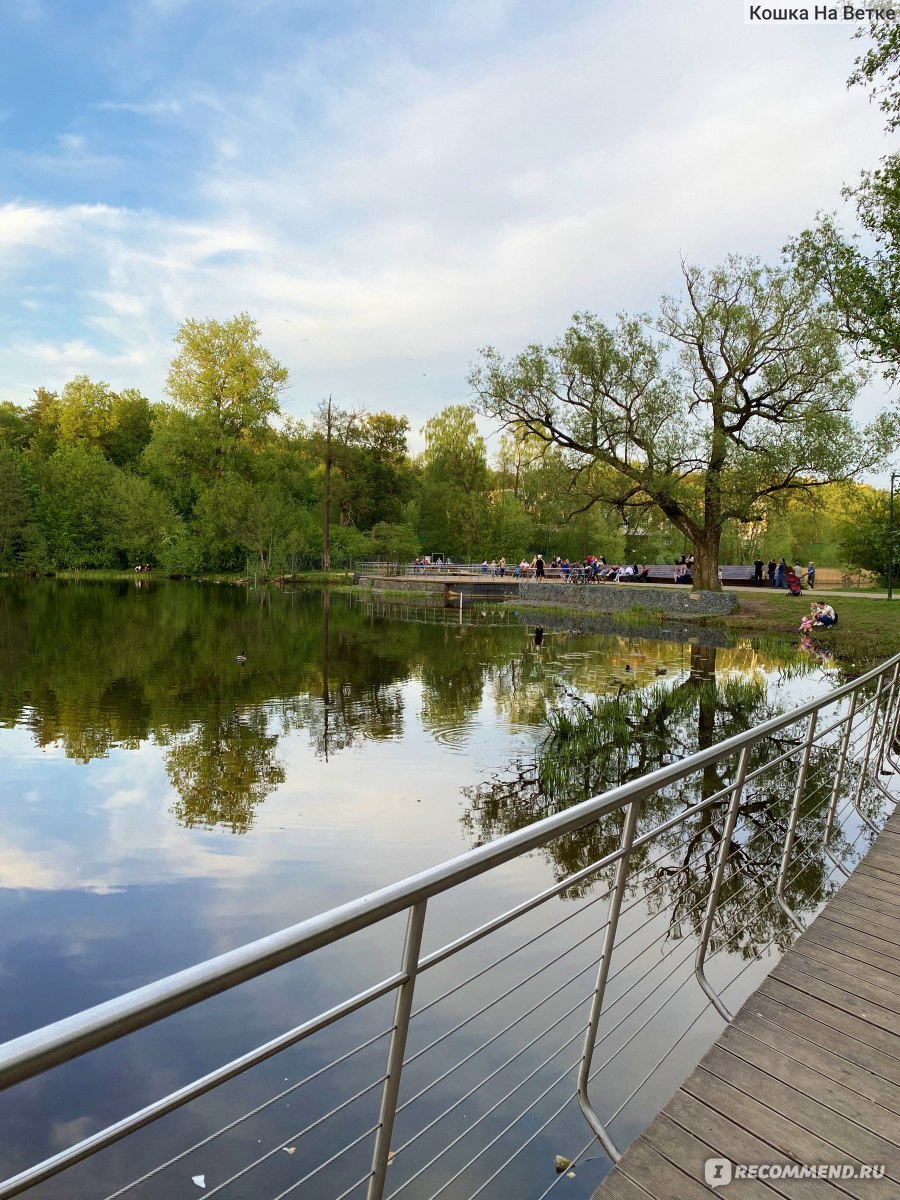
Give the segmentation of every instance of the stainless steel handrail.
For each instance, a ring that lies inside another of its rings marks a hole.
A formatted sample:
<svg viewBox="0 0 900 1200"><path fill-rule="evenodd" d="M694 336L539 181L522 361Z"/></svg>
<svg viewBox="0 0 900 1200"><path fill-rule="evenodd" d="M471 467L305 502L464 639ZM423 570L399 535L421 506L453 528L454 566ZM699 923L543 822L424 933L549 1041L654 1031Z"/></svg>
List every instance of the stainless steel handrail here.
<svg viewBox="0 0 900 1200"><path fill-rule="evenodd" d="M394 990L396 1007L368 1192L370 1200L382 1197L416 977L427 969L548 900L576 881L615 864L616 875L575 1094L589 1124L612 1158L619 1154L588 1096L593 1047L601 1014L632 851L709 806L727 801L727 813L696 957L696 976L711 1002L727 1020L731 1013L705 976L705 963L745 786L765 768L749 771L749 753L762 740L807 720L805 735L794 749L776 759L795 757L800 761L775 898L793 922L800 923L783 898L812 746L820 739L841 728L836 776L829 800L825 839L827 851L854 722L868 704L859 698L872 683L876 690L867 726L861 776L873 759L876 772L885 756L890 760L898 736L900 653L858 679L712 747L351 902L13 1040L0 1047L0 1088L7 1088L400 913L407 912L408 926L400 970L306 1023L0 1185L0 1200L17 1194L116 1141L294 1043ZM619 847L563 881L428 955L419 957L428 900L621 809L627 812ZM732 783L638 836L637 825L642 800L731 757L738 761ZM817 730L818 714L850 698L845 716ZM854 792L853 807L861 821L871 823L860 808L861 783Z"/></svg>

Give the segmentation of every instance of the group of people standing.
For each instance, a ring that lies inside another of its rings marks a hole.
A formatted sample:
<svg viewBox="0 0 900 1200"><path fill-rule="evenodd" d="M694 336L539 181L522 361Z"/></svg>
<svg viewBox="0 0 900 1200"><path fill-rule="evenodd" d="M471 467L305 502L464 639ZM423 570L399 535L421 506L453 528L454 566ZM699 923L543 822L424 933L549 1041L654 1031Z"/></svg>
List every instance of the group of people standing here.
<svg viewBox="0 0 900 1200"><path fill-rule="evenodd" d="M784 556L778 562L772 557L767 564L759 555L754 562L754 583L759 586L764 584L764 572L768 575L769 586L777 588L785 588L789 586L788 577L791 571L797 578L799 584L800 579L805 578L809 588L814 589L816 571L815 564L810 561L805 571L799 564L792 567L787 564Z"/></svg>

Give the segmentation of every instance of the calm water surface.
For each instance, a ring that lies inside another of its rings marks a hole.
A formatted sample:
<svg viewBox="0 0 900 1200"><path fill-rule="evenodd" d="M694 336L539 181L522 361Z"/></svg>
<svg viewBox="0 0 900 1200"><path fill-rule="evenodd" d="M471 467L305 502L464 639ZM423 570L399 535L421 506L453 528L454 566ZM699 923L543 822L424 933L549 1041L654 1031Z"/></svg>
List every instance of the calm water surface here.
<svg viewBox="0 0 900 1200"><path fill-rule="evenodd" d="M626 745L547 793L534 783L534 752L546 734L546 712L568 694L597 699L669 693L710 675L754 686L735 731L832 686L827 667L791 647L763 652L748 640L728 649L686 644L673 629L653 639L550 627L540 651L516 614L467 614L464 625L442 612L375 608L355 596L257 591L140 581L119 584L0 581L0 800L3 812L0 1037L13 1037L419 870L622 779L635 764ZM392 926L354 947L335 949L189 1012L24 1087L1 1101L3 1174L71 1142L286 1027L372 978L371 967L394 970L400 928ZM350 1044L342 1027L243 1081L241 1093L213 1096L39 1192L48 1197L101 1197ZM297 1097L171 1168L172 1174L134 1189L132 1196L202 1195L190 1178L203 1171L210 1189L272 1140L302 1126L305 1101ZM479 886L465 901L433 906L426 949L479 919L485 902L497 906L544 886L580 860L581 847L570 845L561 857L531 855ZM669 1076L626 1108L618 1128L623 1141L634 1135L694 1062L717 1027L703 1016L665 1066ZM581 1149L586 1127L567 1114L519 1158L519 1195L536 1197L553 1181L552 1154ZM677 712L659 740L669 759L725 734L723 712L701 707ZM225 1193L228 1197L278 1195L297 1176L303 1153L264 1163L272 1179L247 1174ZM556 1192L586 1197L607 1166L597 1159ZM314 1180L293 1194L335 1197L354 1175ZM356 1126L339 1114L315 1152L350 1139ZM353 1066L363 1081L382 1069L383 1043ZM411 1069L405 1084L423 1086L444 1064L434 1059ZM360 1016L351 1036L376 1032L390 1007ZM485 1181L505 1155L499 1142L478 1167ZM424 1178L400 1192L414 1198L436 1191ZM665 1045L666 1031L648 1029L643 1048ZM549 1100L521 1119L536 1128ZM472 1123L472 1103L448 1119ZM441 1194L472 1195L470 1181ZM471 994L458 1002L459 1013L474 1012Z"/></svg>

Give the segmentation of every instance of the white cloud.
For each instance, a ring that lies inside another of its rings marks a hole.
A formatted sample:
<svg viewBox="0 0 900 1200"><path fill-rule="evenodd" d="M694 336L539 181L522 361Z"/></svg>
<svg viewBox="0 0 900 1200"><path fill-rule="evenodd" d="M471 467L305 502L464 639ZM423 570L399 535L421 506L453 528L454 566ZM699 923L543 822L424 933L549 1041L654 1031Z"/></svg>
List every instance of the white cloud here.
<svg viewBox="0 0 900 1200"><path fill-rule="evenodd" d="M136 102L120 101L106 101L98 103L94 107L101 111L118 111L145 116L176 116L183 110L181 105L176 99L162 99L151 101Z"/></svg>
<svg viewBox="0 0 900 1200"><path fill-rule="evenodd" d="M665 8L647 3L571 13L539 39L511 35L516 11L499 1L487 13L495 38L473 39L467 53L436 55L441 38L456 45L474 20L470 6L449 5L389 44L352 31L306 42L288 61L256 73L237 91L198 78L179 81L180 126L206 150L194 176L193 217L125 208L12 205L0 210L0 243L61 255L73 264L80 327L62 330L55 360L45 338L16 337L0 384L26 395L35 384L28 355L60 368L88 358L91 330L102 336L106 361L136 368L134 384L159 397L174 330L184 316L221 316L246 308L259 317L266 341L293 371L292 406L303 411L327 392L409 411L415 426L441 405L464 398L466 367L480 344L492 340L508 350L558 333L573 310L588 307L610 317L617 309L651 307L660 291L677 288L679 255L709 263L734 250L772 256L789 236L838 199L840 186L884 152L880 119L862 96L843 87L855 48L834 29L747 30L738 9L710 1ZM88 159L92 149L80 135L69 135L60 157ZM104 102L135 110L176 101Z"/></svg>
<svg viewBox="0 0 900 1200"><path fill-rule="evenodd" d="M75 176L95 176L114 174L123 168L124 162L116 156L97 152L93 150L87 138L82 134L67 132L56 136L56 151L52 153L38 152L22 155L29 169L43 172Z"/></svg>

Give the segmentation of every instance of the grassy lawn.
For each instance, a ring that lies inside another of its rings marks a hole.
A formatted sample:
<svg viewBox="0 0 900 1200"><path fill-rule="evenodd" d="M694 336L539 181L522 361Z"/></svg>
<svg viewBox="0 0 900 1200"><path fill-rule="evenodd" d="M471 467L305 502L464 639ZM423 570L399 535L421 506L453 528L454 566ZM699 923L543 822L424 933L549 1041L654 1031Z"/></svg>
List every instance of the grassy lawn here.
<svg viewBox="0 0 900 1200"><path fill-rule="evenodd" d="M817 629L814 638L832 646L836 657L844 667L859 671L884 660L900 650L900 595L892 602L856 594L822 597L835 608L839 618L837 626L827 630ZM741 632L796 635L802 618L809 610L813 594L805 591L801 597L793 597L783 591L762 591L746 595L739 591L739 608L733 615L714 621Z"/></svg>

